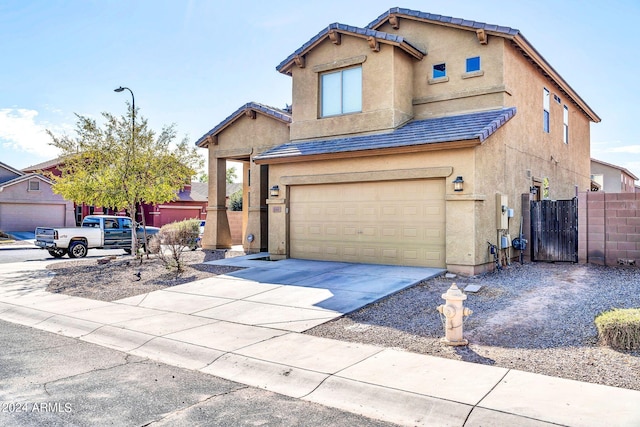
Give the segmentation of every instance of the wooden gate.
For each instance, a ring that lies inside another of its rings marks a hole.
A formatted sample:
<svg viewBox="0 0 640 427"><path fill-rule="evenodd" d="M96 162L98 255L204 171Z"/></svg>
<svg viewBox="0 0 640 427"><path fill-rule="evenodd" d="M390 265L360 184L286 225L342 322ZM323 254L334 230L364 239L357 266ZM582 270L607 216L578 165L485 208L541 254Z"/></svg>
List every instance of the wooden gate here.
<svg viewBox="0 0 640 427"><path fill-rule="evenodd" d="M531 255L533 261L556 262L578 262L578 205L577 198L569 200L553 200L531 201Z"/></svg>

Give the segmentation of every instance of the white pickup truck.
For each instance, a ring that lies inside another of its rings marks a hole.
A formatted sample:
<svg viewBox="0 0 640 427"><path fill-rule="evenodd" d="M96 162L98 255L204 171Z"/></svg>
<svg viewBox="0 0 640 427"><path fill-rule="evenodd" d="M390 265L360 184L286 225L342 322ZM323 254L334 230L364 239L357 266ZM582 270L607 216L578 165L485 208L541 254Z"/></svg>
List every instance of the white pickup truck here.
<svg viewBox="0 0 640 427"><path fill-rule="evenodd" d="M60 258L67 254L72 258L86 257L89 248L104 249L123 249L130 254L131 248L131 219L127 217L104 215L91 215L84 218L81 227L67 228L57 228L37 227L35 231L35 245L48 251L50 255L56 258ZM146 227L147 236L151 236L160 230L156 227ZM143 239L143 227L138 227L136 231L138 239L141 244Z"/></svg>

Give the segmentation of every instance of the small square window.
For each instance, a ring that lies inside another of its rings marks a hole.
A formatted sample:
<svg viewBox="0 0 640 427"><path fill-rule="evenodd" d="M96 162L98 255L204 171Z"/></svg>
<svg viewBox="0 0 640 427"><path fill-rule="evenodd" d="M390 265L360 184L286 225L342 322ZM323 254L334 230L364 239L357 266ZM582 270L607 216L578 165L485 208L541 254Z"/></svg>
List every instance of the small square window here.
<svg viewBox="0 0 640 427"><path fill-rule="evenodd" d="M40 190L39 185L39 181L37 180L30 180L29 183L29 191L38 191Z"/></svg>
<svg viewBox="0 0 640 427"><path fill-rule="evenodd" d="M439 63L441 64L437 64L433 65L433 71L432 78L434 79L446 77L446 64L444 63Z"/></svg>
<svg viewBox="0 0 640 427"><path fill-rule="evenodd" d="M480 58L478 55L477 57L473 57L469 58L466 59L466 71L467 73L476 71L480 71Z"/></svg>

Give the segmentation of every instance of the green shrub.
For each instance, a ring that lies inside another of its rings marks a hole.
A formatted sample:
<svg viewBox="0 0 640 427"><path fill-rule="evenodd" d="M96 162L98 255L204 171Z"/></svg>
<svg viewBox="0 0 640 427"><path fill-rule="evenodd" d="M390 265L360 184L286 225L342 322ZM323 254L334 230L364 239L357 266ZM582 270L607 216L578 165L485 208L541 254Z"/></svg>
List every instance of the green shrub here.
<svg viewBox="0 0 640 427"><path fill-rule="evenodd" d="M601 342L614 348L620 350L636 350L640 349L640 309L614 309L600 314L595 318L595 322Z"/></svg>
<svg viewBox="0 0 640 427"><path fill-rule="evenodd" d="M243 207L243 193L242 188L234 193L229 197L229 210L234 211L242 211Z"/></svg>
<svg viewBox="0 0 640 427"><path fill-rule="evenodd" d="M182 260L182 253L186 248L195 249L200 228L200 220L196 219L191 219L164 225L159 231L149 242L150 252L155 253L168 270L175 270L178 275L183 271L184 267Z"/></svg>

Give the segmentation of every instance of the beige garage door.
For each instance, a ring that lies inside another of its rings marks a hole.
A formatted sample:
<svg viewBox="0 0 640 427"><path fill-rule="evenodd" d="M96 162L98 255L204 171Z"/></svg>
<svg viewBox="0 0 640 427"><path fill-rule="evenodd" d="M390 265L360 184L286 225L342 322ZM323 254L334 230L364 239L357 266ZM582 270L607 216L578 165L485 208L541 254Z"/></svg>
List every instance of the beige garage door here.
<svg viewBox="0 0 640 427"><path fill-rule="evenodd" d="M5 231L28 231L33 232L37 226L58 227L65 226L65 205L47 204L30 204L8 203L0 203L0 230Z"/></svg>
<svg viewBox="0 0 640 427"><path fill-rule="evenodd" d="M445 219L444 180L410 180L406 181L391 181L348 184L333 184L292 186L290 194L290 239L291 257L295 258L414 266L445 267Z"/></svg>

